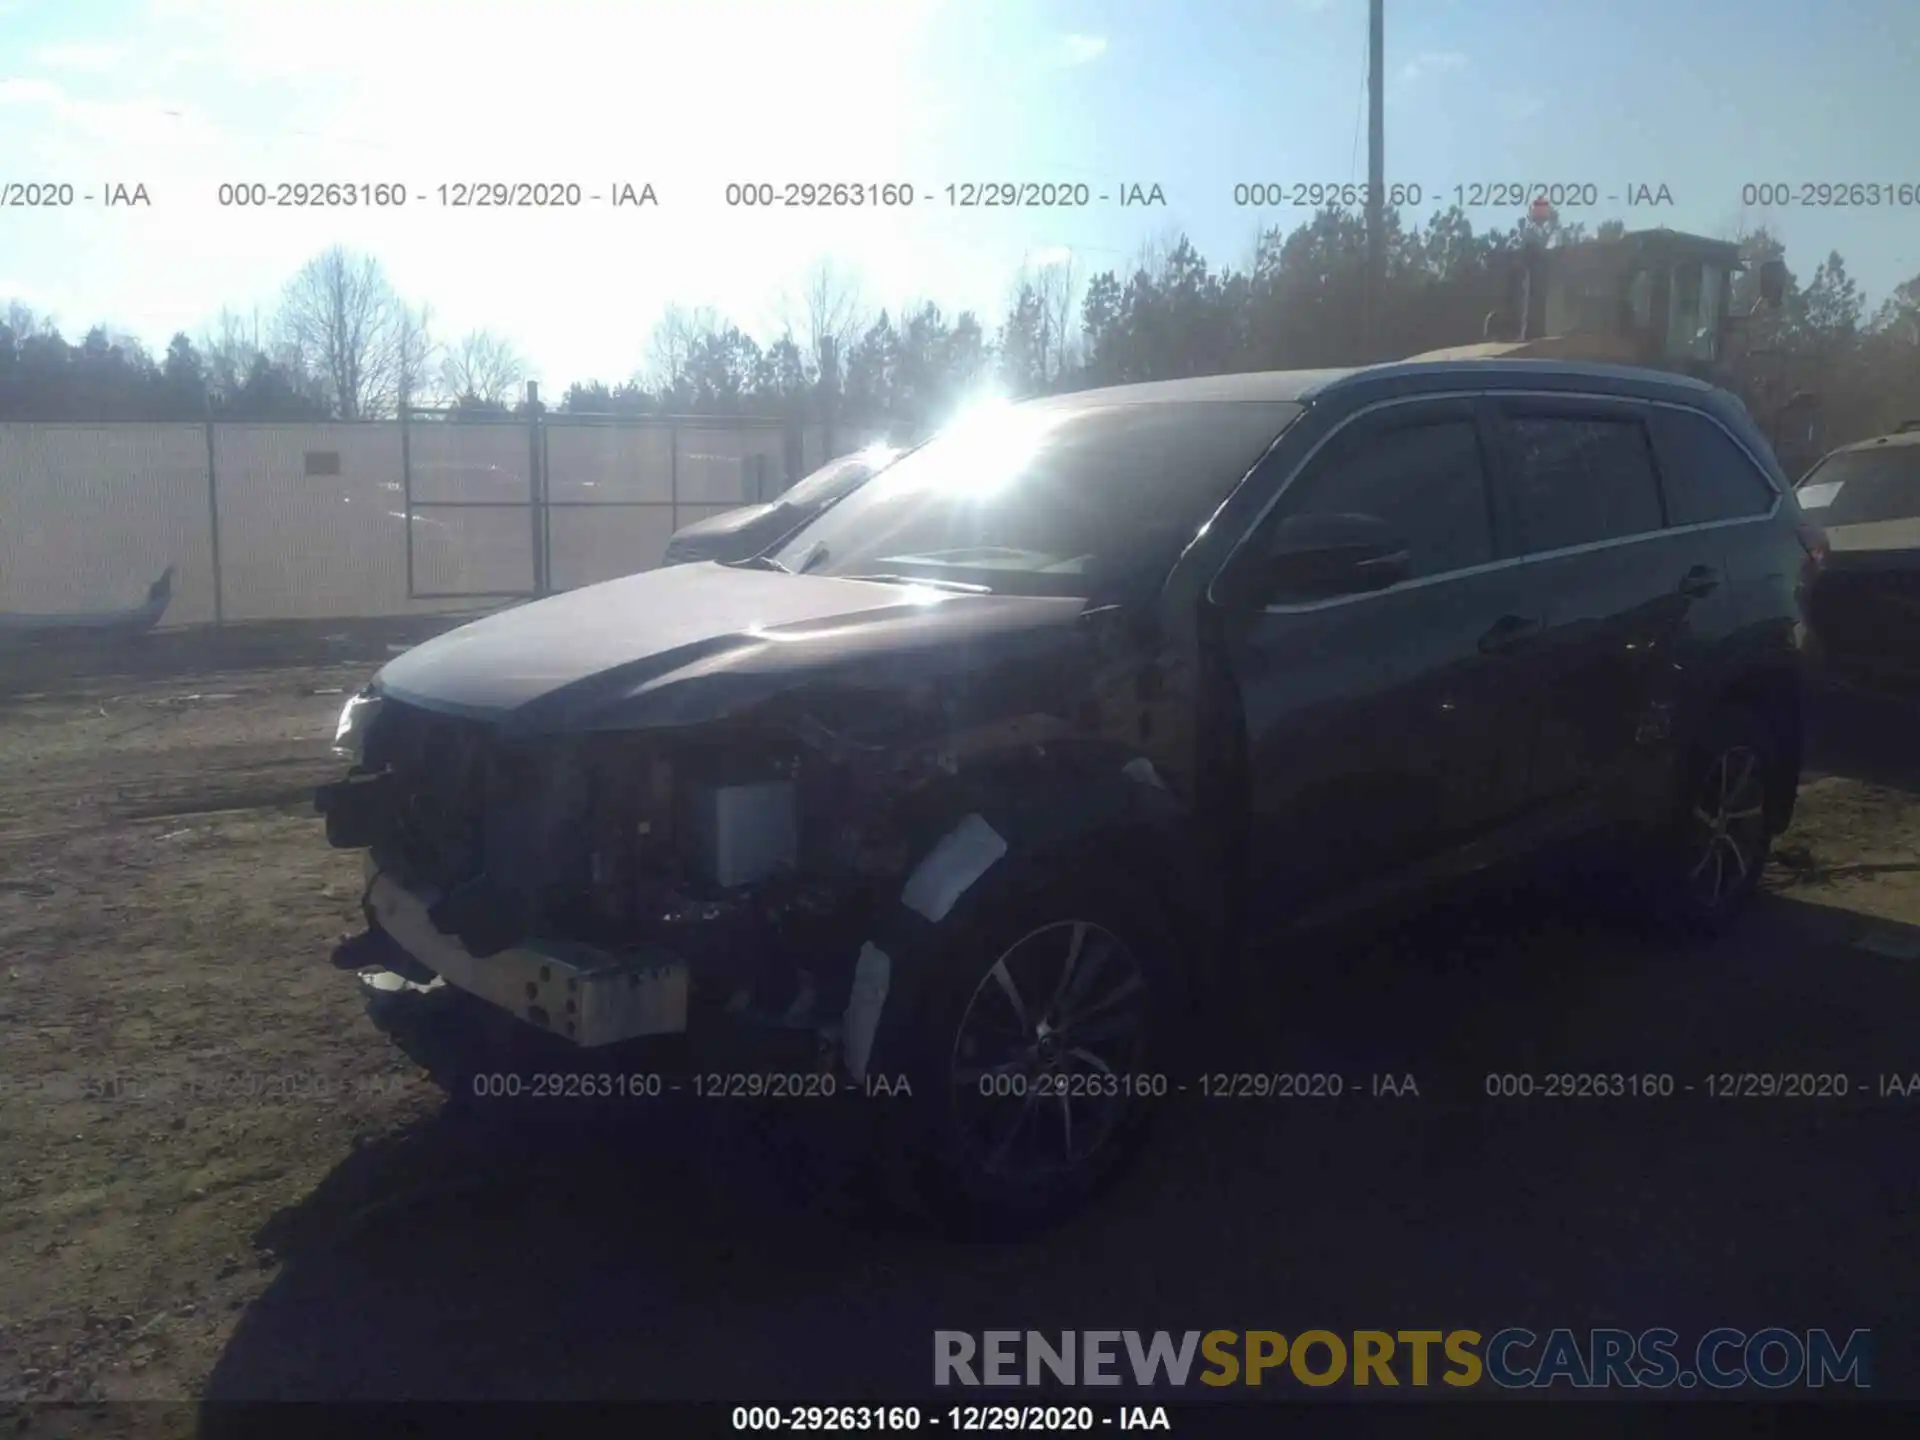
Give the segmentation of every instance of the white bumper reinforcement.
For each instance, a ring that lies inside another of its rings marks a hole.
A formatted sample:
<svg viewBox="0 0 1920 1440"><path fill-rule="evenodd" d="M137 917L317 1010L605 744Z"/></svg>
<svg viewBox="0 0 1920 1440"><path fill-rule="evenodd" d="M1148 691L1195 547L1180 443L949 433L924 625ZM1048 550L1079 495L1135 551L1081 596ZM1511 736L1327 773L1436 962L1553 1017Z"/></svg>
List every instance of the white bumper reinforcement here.
<svg viewBox="0 0 1920 1440"><path fill-rule="evenodd" d="M664 952L627 956L560 942L533 941L481 959L471 955L457 939L439 932L427 916L431 898L415 894L385 875L373 875L368 897L373 913L386 933L415 959L455 987L585 1048L641 1037L684 1032L687 1028L688 978L685 963Z"/></svg>

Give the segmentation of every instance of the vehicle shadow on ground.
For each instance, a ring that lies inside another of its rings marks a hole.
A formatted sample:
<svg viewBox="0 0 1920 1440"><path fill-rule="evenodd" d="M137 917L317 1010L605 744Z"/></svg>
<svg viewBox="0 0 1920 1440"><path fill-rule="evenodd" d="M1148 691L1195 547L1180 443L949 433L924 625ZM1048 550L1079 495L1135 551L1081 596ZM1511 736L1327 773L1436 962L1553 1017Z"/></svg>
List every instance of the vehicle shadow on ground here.
<svg viewBox="0 0 1920 1440"><path fill-rule="evenodd" d="M1877 1389L1920 1373L1905 1297L1920 1284L1908 1107L1863 1094L1878 1072L1920 1068L1909 1038L1914 969L1851 947L1846 913L1766 894L1734 933L1693 948L1657 943L1598 914L1593 900L1565 882L1489 894L1277 955L1261 1040L1264 1072L1339 1076L1338 1098L1208 1100L1189 1090L1166 1101L1155 1146L1118 1191L1066 1227L1024 1244L960 1245L875 1216L855 1202L863 1100L769 1117L730 1102L616 1113L566 1100L456 1107L357 1151L259 1236L286 1264L241 1320L207 1385L206 1398L793 1399L925 1397L935 1329L1442 1327L1825 1325L1876 1327ZM1696 1093L1711 1073L1789 1069L1848 1075L1854 1093L1826 1104L1713 1100ZM1501 1076L1571 1071L1671 1077L1666 1096L1584 1101L1492 1097ZM1374 1094L1376 1074L1412 1080L1419 1094ZM446 1063L430 1022L408 1046Z"/></svg>
<svg viewBox="0 0 1920 1440"><path fill-rule="evenodd" d="M1810 769L1920 796L1920 701L1858 692L1839 692L1822 697L1809 711L1807 763Z"/></svg>

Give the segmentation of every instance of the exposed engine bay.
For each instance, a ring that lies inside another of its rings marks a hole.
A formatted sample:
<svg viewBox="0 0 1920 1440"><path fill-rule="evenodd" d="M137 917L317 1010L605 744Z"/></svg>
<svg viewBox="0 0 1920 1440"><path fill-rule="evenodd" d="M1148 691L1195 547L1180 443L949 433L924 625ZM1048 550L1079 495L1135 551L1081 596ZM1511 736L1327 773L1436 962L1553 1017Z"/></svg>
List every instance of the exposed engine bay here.
<svg viewBox="0 0 1920 1440"><path fill-rule="evenodd" d="M1091 742L1111 771L1110 747L1153 733L1156 685L1142 683L1138 651L1097 661L1091 644L1045 678L1018 667L958 687L930 679L882 692L813 688L789 692L737 719L678 729L575 733L506 740L489 725L368 693L358 725L353 772L317 796L333 846L368 850L370 870L427 899L431 926L480 961L532 940L565 942L611 956L663 953L684 962L696 1005L775 1025L811 1029L845 1007L855 959L880 907L895 903L912 868L967 809L965 790L973 768L1069 765ZM1076 697L1071 715L1032 708L1046 693Z"/></svg>

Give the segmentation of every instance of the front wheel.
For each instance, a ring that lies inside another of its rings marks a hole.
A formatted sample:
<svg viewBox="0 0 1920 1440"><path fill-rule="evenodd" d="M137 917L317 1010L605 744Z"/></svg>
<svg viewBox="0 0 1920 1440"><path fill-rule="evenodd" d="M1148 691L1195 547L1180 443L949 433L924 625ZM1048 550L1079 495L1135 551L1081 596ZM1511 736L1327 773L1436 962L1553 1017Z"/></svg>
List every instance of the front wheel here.
<svg viewBox="0 0 1920 1440"><path fill-rule="evenodd" d="M1066 1218L1115 1180L1142 1144L1154 1109L1166 1103L1178 1080L1163 1069L1172 1052L1173 978L1166 928L1151 908L1133 899L1056 883L1025 887L948 916L923 954L905 955L894 969L919 976L884 1023L876 1063L890 1057L913 1078L914 1099L897 1110L899 1154L915 1199L944 1222L970 1232L1022 1232Z"/></svg>
<svg viewBox="0 0 1920 1440"><path fill-rule="evenodd" d="M1646 878L1656 917L1676 929L1697 934L1718 933L1742 911L1757 887L1769 853L1773 831L1768 802L1769 781L1779 761L1774 731L1747 707L1726 706L1714 714L1700 740L1681 762L1674 808L1651 854Z"/></svg>

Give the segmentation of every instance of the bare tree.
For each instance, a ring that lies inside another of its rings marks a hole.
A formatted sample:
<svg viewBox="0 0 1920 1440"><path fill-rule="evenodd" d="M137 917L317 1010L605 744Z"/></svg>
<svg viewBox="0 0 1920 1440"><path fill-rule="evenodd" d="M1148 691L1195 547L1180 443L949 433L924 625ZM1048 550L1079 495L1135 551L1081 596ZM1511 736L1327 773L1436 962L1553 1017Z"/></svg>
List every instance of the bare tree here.
<svg viewBox="0 0 1920 1440"><path fill-rule="evenodd" d="M443 373L443 348L433 339L433 310L429 304L416 307L400 306L395 353L395 378L393 403L415 403L454 398L441 392L437 381ZM383 401L382 409L388 408L388 402Z"/></svg>
<svg viewBox="0 0 1920 1440"><path fill-rule="evenodd" d="M428 311L410 309L397 294L377 259L335 246L309 261L287 286L277 324L282 339L302 369L319 377L341 419L370 418L390 413L401 398L423 394L433 355Z"/></svg>
<svg viewBox="0 0 1920 1440"><path fill-rule="evenodd" d="M1164 274L1171 258L1186 237L1177 224L1169 223L1141 242L1135 251L1133 266L1135 271L1143 272L1157 279Z"/></svg>
<svg viewBox="0 0 1920 1440"><path fill-rule="evenodd" d="M675 303L668 306L654 326L648 343L647 360L637 377L645 388L658 394L667 394L678 389L686 377L689 361L700 338L719 331L722 322L711 307L698 307L690 310Z"/></svg>
<svg viewBox="0 0 1920 1440"><path fill-rule="evenodd" d="M17 342L33 336L52 335L57 328L51 316L37 315L29 306L16 299L8 301L4 315L0 317L0 324L4 324L12 333Z"/></svg>
<svg viewBox="0 0 1920 1440"><path fill-rule="evenodd" d="M1076 307L1080 285L1074 259L1070 255L1042 266L1032 278L1033 289L1040 306L1042 359L1044 372L1049 380L1057 380L1067 372L1073 360Z"/></svg>
<svg viewBox="0 0 1920 1440"><path fill-rule="evenodd" d="M205 358L210 388L216 392L235 393L244 385L257 360L266 356L267 349L258 309L244 315L224 307L203 335L199 348Z"/></svg>
<svg viewBox="0 0 1920 1440"><path fill-rule="evenodd" d="M783 329L795 335L816 377L825 373L825 357L830 345L844 374L845 358L867 327L868 318L857 276L824 258L809 269L797 303L790 299L783 304Z"/></svg>
<svg viewBox="0 0 1920 1440"><path fill-rule="evenodd" d="M527 366L511 342L492 330L480 329L469 332L448 349L441 366L442 389L450 400L472 399L488 405L506 405L526 375Z"/></svg>

